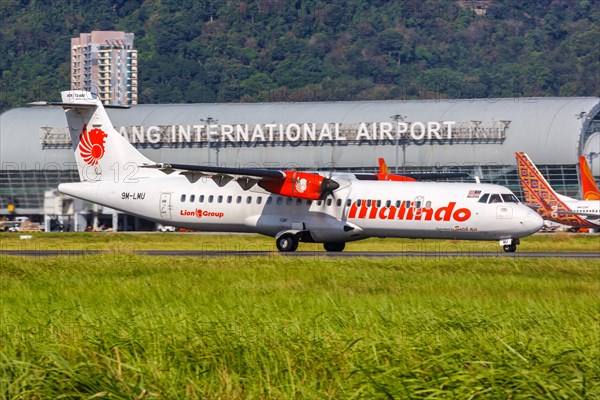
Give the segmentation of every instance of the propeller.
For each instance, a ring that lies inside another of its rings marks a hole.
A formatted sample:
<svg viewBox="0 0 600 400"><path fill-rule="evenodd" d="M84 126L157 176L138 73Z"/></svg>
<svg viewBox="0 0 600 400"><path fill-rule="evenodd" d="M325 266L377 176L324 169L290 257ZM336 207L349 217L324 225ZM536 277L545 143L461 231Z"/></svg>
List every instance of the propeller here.
<svg viewBox="0 0 600 400"><path fill-rule="evenodd" d="M319 199L322 200L326 199L328 195L332 195L332 196L335 200L335 196L333 192L339 188L340 184L336 181L332 179L332 173L330 173L328 177L324 178L321 184L321 194Z"/></svg>

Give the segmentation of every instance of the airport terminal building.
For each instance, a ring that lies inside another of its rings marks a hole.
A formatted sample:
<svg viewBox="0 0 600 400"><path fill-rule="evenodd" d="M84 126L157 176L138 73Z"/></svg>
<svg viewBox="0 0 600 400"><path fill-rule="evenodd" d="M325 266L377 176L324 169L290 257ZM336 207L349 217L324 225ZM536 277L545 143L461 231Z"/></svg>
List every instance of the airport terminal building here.
<svg viewBox="0 0 600 400"><path fill-rule="evenodd" d="M375 171L378 157L385 157L391 172L444 170L466 172L482 181L507 186L519 196L521 192L516 171L515 152L524 151L528 154L557 191L568 196L579 197L578 157L585 154L596 178L600 177L600 99L596 97L574 98L535 98L287 103L252 103L136 105L126 110L107 110L117 130L147 157L156 162L264 168L295 168L307 170ZM106 221L108 225L121 229L153 229L154 225L89 204L64 198L56 193L58 183L79 180L63 109L30 107L9 110L0 116L0 216L23 215L45 222L48 229L56 219L69 219L72 230Z"/></svg>

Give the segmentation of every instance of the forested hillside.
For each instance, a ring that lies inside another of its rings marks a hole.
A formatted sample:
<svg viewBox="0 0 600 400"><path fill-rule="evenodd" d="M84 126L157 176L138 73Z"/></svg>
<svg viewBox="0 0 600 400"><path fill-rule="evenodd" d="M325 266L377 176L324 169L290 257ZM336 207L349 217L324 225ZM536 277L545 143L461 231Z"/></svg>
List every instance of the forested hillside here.
<svg viewBox="0 0 600 400"><path fill-rule="evenodd" d="M397 1L369 0L256 0L177 1L173 0L117 1L21 1L3 0L0 4L0 70L1 74L0 111L39 99L57 99L59 91L69 87L70 38L94 30L122 30L135 33L135 45L139 52L139 103L262 101L500 97L523 96L596 96L600 94L600 60L599 5L597 0L483 0L479 1L421 0Z"/></svg>

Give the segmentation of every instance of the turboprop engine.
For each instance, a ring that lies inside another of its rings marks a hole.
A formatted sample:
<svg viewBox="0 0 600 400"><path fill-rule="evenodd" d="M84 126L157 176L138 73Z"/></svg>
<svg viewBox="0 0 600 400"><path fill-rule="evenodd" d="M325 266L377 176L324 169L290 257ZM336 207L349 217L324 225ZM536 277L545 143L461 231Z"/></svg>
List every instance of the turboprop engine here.
<svg viewBox="0 0 600 400"><path fill-rule="evenodd" d="M258 185L264 189L272 193L297 198L311 200L323 200L334 191L340 187L339 183L330 178L325 177L314 173L291 170L284 172L286 176L284 180L264 181L259 182Z"/></svg>

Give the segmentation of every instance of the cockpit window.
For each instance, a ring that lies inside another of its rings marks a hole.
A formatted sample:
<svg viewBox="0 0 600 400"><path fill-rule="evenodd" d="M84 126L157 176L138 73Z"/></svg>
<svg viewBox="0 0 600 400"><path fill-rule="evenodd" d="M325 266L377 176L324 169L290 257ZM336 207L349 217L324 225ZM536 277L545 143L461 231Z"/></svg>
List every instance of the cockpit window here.
<svg viewBox="0 0 600 400"><path fill-rule="evenodd" d="M491 194L490 198L489 203L501 203L503 202L501 196L498 194Z"/></svg>
<svg viewBox="0 0 600 400"><path fill-rule="evenodd" d="M491 194L487 193L482 195L478 202L483 203L519 203L518 198L514 194L510 193L496 194L498 193Z"/></svg>
<svg viewBox="0 0 600 400"><path fill-rule="evenodd" d="M504 202L508 203L512 202L513 203L518 203L519 201L514 194L510 193L512 194L501 194L502 198L504 201Z"/></svg>

